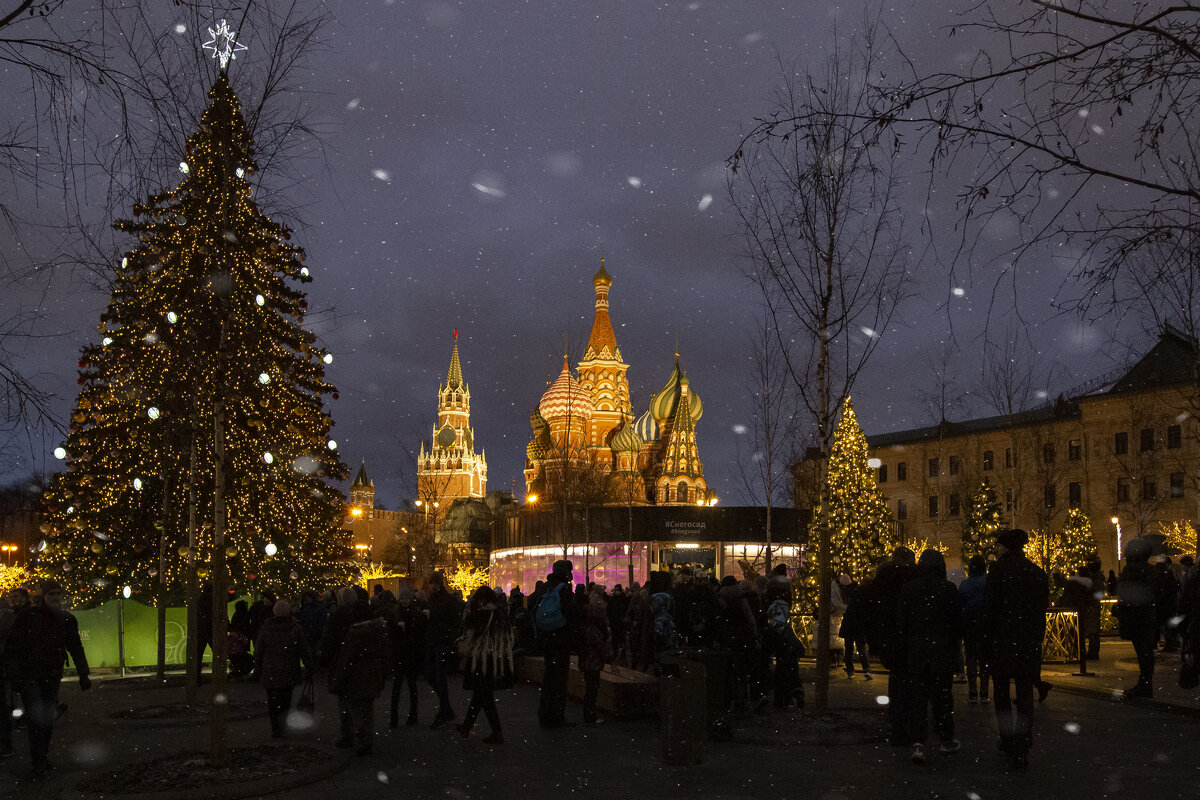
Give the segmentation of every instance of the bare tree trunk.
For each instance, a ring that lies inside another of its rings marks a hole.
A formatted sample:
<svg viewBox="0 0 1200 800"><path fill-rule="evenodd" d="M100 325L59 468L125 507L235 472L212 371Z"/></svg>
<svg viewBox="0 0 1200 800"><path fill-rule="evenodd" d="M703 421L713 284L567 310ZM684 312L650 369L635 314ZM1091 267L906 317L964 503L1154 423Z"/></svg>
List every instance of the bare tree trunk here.
<svg viewBox="0 0 1200 800"><path fill-rule="evenodd" d="M197 452L196 430L193 423L189 458L188 527L188 551L186 597L187 631L187 646L185 689L185 700L189 706L195 704L198 684L202 663L202 655L199 651L198 592L196 569L196 509L197 499L196 474Z"/></svg>
<svg viewBox="0 0 1200 800"><path fill-rule="evenodd" d="M162 528L159 533L158 585L156 615L157 619L156 676L159 681L165 680L165 669L166 651L165 647L167 591L166 578L166 545L168 518L170 480L168 475L164 473L163 477Z"/></svg>
<svg viewBox="0 0 1200 800"><path fill-rule="evenodd" d="M218 397L213 410L215 459L214 468L213 544L212 560L213 652L210 728L210 763L219 766L226 765L228 758L227 728L228 724L227 623L225 608L227 591L225 546L226 524L225 485L225 455L224 440L225 416L224 401Z"/></svg>

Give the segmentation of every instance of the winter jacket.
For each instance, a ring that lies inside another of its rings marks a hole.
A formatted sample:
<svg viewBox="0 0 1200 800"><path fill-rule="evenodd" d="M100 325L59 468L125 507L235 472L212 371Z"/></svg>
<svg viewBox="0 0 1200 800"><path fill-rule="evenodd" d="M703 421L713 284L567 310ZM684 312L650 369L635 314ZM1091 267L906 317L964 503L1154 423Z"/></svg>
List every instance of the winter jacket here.
<svg viewBox="0 0 1200 800"><path fill-rule="evenodd" d="M846 605L841 624L838 630L838 634L843 640L855 641L866 638L870 627L871 611L863 590L858 584L852 581L849 585L839 587Z"/></svg>
<svg viewBox="0 0 1200 800"><path fill-rule="evenodd" d="M480 686L504 689L512 687L514 680L514 634L506 609L495 603L486 603L475 609L468 611L464 626L464 634L459 643L459 651L464 679L464 688L472 690Z"/></svg>
<svg viewBox="0 0 1200 800"><path fill-rule="evenodd" d="M1148 555L1135 551L1127 554L1127 562L1120 575L1118 586L1118 601L1122 607L1119 623L1121 637L1128 640L1153 638L1157 629L1158 616L1156 602L1160 594L1159 580L1161 572L1154 566L1148 563Z"/></svg>
<svg viewBox="0 0 1200 800"><path fill-rule="evenodd" d="M368 616L370 611L359 611L359 617L367 616L351 625L338 651L337 659L329 675L328 686L330 692L351 698L373 699L381 693L390 670L390 652L385 623L381 619Z"/></svg>
<svg viewBox="0 0 1200 800"><path fill-rule="evenodd" d="M944 559L935 551L929 550L922 554L918 567L919 576L902 587L898 605L898 629L896 657L906 674L912 677L944 677L953 675L957 668L962 628L962 616L957 587L947 580Z"/></svg>
<svg viewBox="0 0 1200 800"><path fill-rule="evenodd" d="M391 645L392 663L394 667L424 664L426 648L428 621L423 611L416 602L410 602L407 607L400 603L396 605L388 622L388 634Z"/></svg>
<svg viewBox="0 0 1200 800"><path fill-rule="evenodd" d="M581 622L581 629L579 653L579 668L583 671L599 671L612 658L611 635L608 614L608 603L606 597L600 591L591 591L588 596L588 605L580 616Z"/></svg>
<svg viewBox="0 0 1200 800"><path fill-rule="evenodd" d="M22 683L62 680L68 654L76 668L81 685L88 682L89 667L79 634L77 619L69 611L43 606L24 605L15 614L5 647L14 681L19 687Z"/></svg>
<svg viewBox="0 0 1200 800"><path fill-rule="evenodd" d="M1049 585L1046 573L1017 550L1009 550L994 563L987 577L980 632L982 653L993 675L1038 675L1040 670L1042 649L1049 598Z"/></svg>
<svg viewBox="0 0 1200 800"><path fill-rule="evenodd" d="M889 561L880 567L875 577L867 587L866 594L872 608L872 622L868 639L871 655L877 655L885 668L892 669L891 653L897 642L897 612L900 595L903 585L916 576L916 565L893 561Z"/></svg>
<svg viewBox="0 0 1200 800"><path fill-rule="evenodd" d="M431 591L428 602L428 611L427 646L435 652L444 653L452 651L460 635L464 605L460 599L442 588Z"/></svg>
<svg viewBox="0 0 1200 800"><path fill-rule="evenodd" d="M978 643L987 579L986 575L969 576L961 582L958 588L958 600L961 610L963 623L962 634L965 642L973 645Z"/></svg>
<svg viewBox="0 0 1200 800"><path fill-rule="evenodd" d="M312 649L300 626L290 617L274 616L263 624L255 644L254 652L255 666L261 685L267 689L288 688L299 684L303 679L302 661L305 668L311 669L313 662Z"/></svg>

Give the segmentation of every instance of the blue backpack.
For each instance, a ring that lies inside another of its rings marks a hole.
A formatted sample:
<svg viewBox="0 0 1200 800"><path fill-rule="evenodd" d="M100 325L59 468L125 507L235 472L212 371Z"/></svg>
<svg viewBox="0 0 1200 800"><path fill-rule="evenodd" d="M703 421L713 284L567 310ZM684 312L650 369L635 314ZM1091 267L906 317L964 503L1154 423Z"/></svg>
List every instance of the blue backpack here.
<svg viewBox="0 0 1200 800"><path fill-rule="evenodd" d="M560 584L542 596L536 608L533 618L533 623L535 631L540 634L550 633L565 628L567 621L561 606L561 592L566 584Z"/></svg>

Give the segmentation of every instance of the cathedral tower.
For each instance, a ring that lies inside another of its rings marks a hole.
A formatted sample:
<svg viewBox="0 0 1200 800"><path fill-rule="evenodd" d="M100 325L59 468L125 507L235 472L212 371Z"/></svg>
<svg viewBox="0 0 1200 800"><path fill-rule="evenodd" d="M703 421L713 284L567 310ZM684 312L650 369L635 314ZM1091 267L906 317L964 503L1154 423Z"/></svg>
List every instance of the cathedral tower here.
<svg viewBox="0 0 1200 800"><path fill-rule="evenodd" d="M457 341L459 333L454 330L454 341L446 383L438 388L438 420L433 431L431 448L427 451L423 442L418 457L418 499L424 502L437 502L442 508L447 507L452 500L460 498L483 498L486 493L487 466L484 453L476 454L474 450L474 433L470 425L470 391L463 379Z"/></svg>
<svg viewBox="0 0 1200 800"><path fill-rule="evenodd" d="M591 418L586 445L603 461L611 465L612 454L609 448L611 435L631 409L629 387L627 377L628 364L624 363L610 318L608 297L612 279L605 269L603 257L600 268L593 278L595 293L595 310L593 324L585 352L577 367L579 382L592 398L594 409Z"/></svg>

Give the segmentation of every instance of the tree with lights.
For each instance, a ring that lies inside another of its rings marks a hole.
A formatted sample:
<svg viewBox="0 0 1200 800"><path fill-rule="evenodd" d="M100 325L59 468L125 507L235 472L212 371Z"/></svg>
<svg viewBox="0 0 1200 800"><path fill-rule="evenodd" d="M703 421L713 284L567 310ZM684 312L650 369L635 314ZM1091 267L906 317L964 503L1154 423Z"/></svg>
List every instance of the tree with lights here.
<svg viewBox="0 0 1200 800"><path fill-rule="evenodd" d="M1002 509L996 492L986 477L974 496L968 504L961 537L961 558L964 563L975 555L985 555L991 549L993 536L1003 525Z"/></svg>
<svg viewBox="0 0 1200 800"><path fill-rule="evenodd" d="M240 104L225 73L226 55L198 130L188 140L180 185L134 206L134 219L116 225L139 240L117 269L110 302L99 323L101 342L84 346L79 363L79 393L63 455L67 466L47 492L48 530L37 568L59 580L82 606L95 605L128 587L135 598L178 597L191 564L200 575L227 569L230 587L245 592L346 582L349 576L346 548L337 530L344 498L328 481L347 477L330 432L324 397L335 394L323 371L332 358L301 325L308 301L293 284L311 281L301 249L289 243L290 230L261 213L251 195L255 163ZM213 548L214 532L224 545Z"/></svg>
<svg viewBox="0 0 1200 800"><path fill-rule="evenodd" d="M821 502L814 511L810 531L826 525L830 532L829 575L845 573L860 583L868 580L897 544L892 516L876 482L875 471L869 467L867 442L856 416L848 396L832 444L825 489ZM811 537L807 551L808 567L802 575L803 584L801 594L805 614L816 608L819 566L823 555Z"/></svg>

